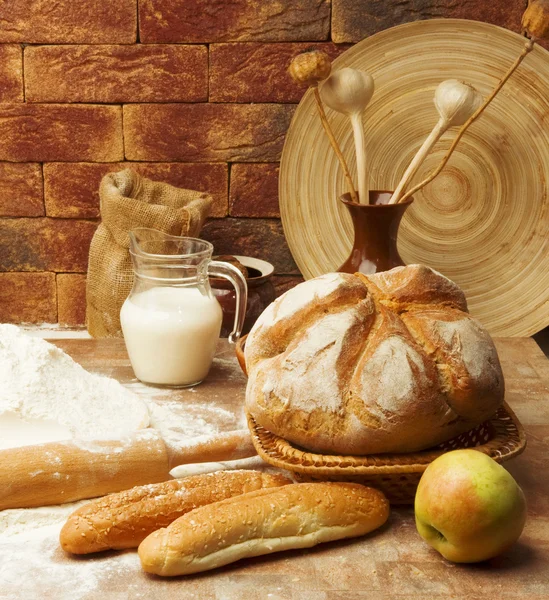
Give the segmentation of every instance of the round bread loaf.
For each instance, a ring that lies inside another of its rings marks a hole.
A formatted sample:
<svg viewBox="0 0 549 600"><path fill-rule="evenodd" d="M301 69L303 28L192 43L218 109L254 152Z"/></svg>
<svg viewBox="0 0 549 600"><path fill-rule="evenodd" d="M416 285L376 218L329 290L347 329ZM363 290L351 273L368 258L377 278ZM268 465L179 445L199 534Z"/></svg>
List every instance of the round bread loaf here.
<svg viewBox="0 0 549 600"><path fill-rule="evenodd" d="M302 283L281 296L263 312L247 338L245 354L249 378L246 395L247 408L259 425L289 441L313 452L362 455L366 454L412 452L434 446L474 427L493 415L504 400L504 381L495 346L487 331L468 314L464 294L457 285L436 271L421 265L410 265L374 275L331 273Z"/></svg>

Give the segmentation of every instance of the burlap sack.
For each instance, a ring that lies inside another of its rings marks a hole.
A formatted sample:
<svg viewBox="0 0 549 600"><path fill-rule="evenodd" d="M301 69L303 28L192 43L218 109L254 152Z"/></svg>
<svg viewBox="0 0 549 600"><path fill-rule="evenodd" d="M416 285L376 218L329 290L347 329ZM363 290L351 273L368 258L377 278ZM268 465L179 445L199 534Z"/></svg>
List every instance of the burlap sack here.
<svg viewBox="0 0 549 600"><path fill-rule="evenodd" d="M102 179L99 191L102 222L95 233L90 246L87 286L87 328L92 337L113 337L122 335L119 317L121 306L131 290L133 283L133 272L129 250L129 231L138 227L149 227L174 235L197 237L210 209L212 198L209 194L175 187L167 184L146 179L130 169L109 174Z"/></svg>

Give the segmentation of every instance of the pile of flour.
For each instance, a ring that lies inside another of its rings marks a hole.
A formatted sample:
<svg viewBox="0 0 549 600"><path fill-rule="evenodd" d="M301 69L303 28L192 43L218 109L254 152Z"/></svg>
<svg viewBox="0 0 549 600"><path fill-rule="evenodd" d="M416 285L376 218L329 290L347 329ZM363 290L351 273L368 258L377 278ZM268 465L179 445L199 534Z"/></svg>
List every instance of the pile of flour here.
<svg viewBox="0 0 549 600"><path fill-rule="evenodd" d="M115 380L88 372L60 349L40 338L28 336L16 326L4 324L0 326L0 449L79 437L90 438L116 437L149 425L149 414L146 404L138 397Z"/></svg>

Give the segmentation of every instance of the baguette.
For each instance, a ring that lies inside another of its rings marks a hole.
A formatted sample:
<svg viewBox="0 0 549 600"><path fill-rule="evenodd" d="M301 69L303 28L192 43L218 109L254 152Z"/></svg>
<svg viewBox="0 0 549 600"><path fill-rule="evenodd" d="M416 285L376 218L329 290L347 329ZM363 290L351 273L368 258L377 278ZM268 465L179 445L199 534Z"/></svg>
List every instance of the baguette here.
<svg viewBox="0 0 549 600"><path fill-rule="evenodd" d="M60 532L60 543L64 551L75 554L86 554L111 549L134 548L153 531L166 526L182 515L198 507L263 488L280 486L292 483L289 479L281 475L272 475L254 471L221 471L213 473L193 476L180 480L174 480L142 486L94 500L72 513Z"/></svg>
<svg viewBox="0 0 549 600"><path fill-rule="evenodd" d="M142 567L146 572L164 576L185 575L216 568L247 557L252 557L289 549L308 548L320 543L363 535L381 526L389 516L389 503L380 491L357 484L345 483L301 483L274 489L263 489L196 509L175 520L169 527L155 531L140 544L138 551Z"/></svg>

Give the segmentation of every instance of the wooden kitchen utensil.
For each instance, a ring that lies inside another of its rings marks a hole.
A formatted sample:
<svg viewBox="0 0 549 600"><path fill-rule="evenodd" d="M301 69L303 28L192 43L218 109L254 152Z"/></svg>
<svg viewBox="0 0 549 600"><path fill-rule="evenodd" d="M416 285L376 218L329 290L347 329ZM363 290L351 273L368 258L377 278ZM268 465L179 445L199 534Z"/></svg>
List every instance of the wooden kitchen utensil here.
<svg viewBox="0 0 549 600"><path fill-rule="evenodd" d="M145 429L121 439L99 440L75 440L9 449L0 452L0 509L31 507L59 504L125 490L135 486L161 482L170 479L170 470L178 465L233 460L256 455L248 430L242 430L191 439L187 441L163 438L159 430Z"/></svg>
<svg viewBox="0 0 549 600"><path fill-rule="evenodd" d="M529 336L549 324L549 270L546 266L549 231L549 205L546 189L549 178L549 130L546 123L549 74L549 56L544 48L536 46L481 117L469 129L441 175L417 194L399 229L399 251L405 263L422 263L437 269L460 285L466 294L471 312L494 336ZM471 83L485 98L523 49L525 40L520 35L489 24L467 20L437 19L410 23L375 34L357 44L334 60L333 71L347 66L370 72L377 86L364 118L367 150L374 159L371 165L371 189L394 190L407 165L437 120L433 110L433 93L442 80L453 78ZM281 215L288 244L303 275L308 279L337 269L349 255L353 234L351 219L339 198L346 189L344 177L315 113L313 93L306 93L296 112L287 135L282 158L279 183ZM354 153L352 133L345 116L332 113L329 121L350 167ZM449 147L454 134L444 135L414 176L414 184L423 180L438 164Z"/></svg>

